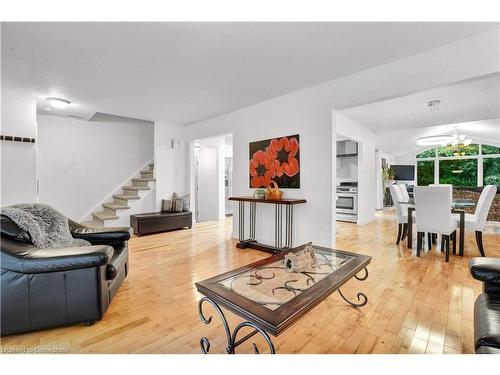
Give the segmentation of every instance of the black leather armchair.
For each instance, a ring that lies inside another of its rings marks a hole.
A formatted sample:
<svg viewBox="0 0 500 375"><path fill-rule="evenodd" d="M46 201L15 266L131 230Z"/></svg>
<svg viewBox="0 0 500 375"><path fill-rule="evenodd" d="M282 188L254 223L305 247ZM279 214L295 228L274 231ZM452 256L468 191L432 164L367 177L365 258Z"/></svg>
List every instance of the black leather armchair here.
<svg viewBox="0 0 500 375"><path fill-rule="evenodd" d="M0 216L1 246L1 335L5 335L79 323L91 324L102 318L119 287L123 282L128 272L128 247L127 242L131 234L131 229L127 227L117 228L89 228L70 220L69 225L73 237L84 239L91 242L92 246L40 249L32 244L28 233L19 228L15 223L5 216Z"/></svg>
<svg viewBox="0 0 500 375"><path fill-rule="evenodd" d="M500 259L478 257L470 260L469 265L472 276L477 280L483 282L483 293L477 299L474 306L474 325L475 347L476 353L481 354L500 354Z"/></svg>

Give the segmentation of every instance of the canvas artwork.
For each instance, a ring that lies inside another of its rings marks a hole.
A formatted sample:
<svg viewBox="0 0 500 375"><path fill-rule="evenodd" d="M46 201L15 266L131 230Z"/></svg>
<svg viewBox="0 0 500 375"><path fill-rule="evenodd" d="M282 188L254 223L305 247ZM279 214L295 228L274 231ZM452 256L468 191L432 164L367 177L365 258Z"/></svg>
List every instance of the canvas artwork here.
<svg viewBox="0 0 500 375"><path fill-rule="evenodd" d="M250 170L249 179L249 183L251 188L267 187L271 181L275 181L279 188L300 188L300 149L299 134L253 142L249 143L249 166Z"/></svg>

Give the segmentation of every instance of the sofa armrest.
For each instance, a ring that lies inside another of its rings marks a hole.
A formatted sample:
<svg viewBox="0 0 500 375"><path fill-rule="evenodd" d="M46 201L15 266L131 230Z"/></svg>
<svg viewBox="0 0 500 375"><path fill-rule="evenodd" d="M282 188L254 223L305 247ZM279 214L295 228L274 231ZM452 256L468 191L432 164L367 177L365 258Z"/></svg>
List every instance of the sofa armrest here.
<svg viewBox="0 0 500 375"><path fill-rule="evenodd" d="M488 284L500 284L500 259L495 258L477 257L470 259L469 264L470 272L474 279L481 281Z"/></svg>
<svg viewBox="0 0 500 375"><path fill-rule="evenodd" d="M72 237L86 240L95 245L99 244L114 245L122 244L129 240L133 230L129 227L111 227L93 228L85 226L71 220L69 220L69 226Z"/></svg>
<svg viewBox="0 0 500 375"><path fill-rule="evenodd" d="M107 264L109 260L113 257L114 251L112 247L107 245L97 245L93 246L70 247L62 248L55 248L39 249L28 256L24 257L15 256L2 251L2 269L8 270L19 273L30 274L45 273L87 268L102 266Z"/></svg>

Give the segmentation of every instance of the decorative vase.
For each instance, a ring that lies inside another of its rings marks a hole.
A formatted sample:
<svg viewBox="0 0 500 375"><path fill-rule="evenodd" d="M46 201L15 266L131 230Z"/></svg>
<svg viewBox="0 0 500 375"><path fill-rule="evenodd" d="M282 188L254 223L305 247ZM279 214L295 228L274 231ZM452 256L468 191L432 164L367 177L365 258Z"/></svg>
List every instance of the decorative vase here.
<svg viewBox="0 0 500 375"><path fill-rule="evenodd" d="M261 188L260 189L256 189L253 194L254 197L258 199L265 199L265 189Z"/></svg>

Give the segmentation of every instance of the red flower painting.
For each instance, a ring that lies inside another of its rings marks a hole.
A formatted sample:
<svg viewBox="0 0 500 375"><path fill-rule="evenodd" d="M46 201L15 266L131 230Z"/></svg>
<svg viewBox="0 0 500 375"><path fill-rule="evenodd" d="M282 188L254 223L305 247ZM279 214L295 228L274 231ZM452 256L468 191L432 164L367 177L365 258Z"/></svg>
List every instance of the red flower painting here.
<svg viewBox="0 0 500 375"><path fill-rule="evenodd" d="M266 152L259 150L253 154L253 156L250 162L250 171L251 181L250 183L252 188L258 188L263 186L267 187L271 181L275 176L275 167L274 160L272 160Z"/></svg>
<svg viewBox="0 0 500 375"><path fill-rule="evenodd" d="M280 188L300 188L300 157L299 134L291 136L288 136L260 141L250 143L250 188L267 187L271 181L275 181Z"/></svg>
<svg viewBox="0 0 500 375"><path fill-rule="evenodd" d="M282 137L280 140L273 139L268 148L268 153L275 165L275 172L278 177L282 177L284 173L291 178L299 172L299 163L296 157L299 149L299 144L296 138L290 137Z"/></svg>

